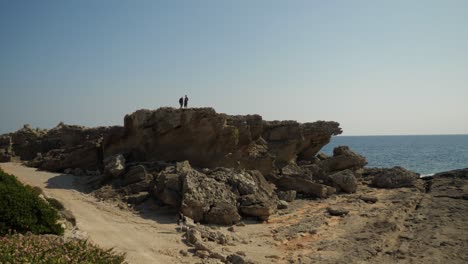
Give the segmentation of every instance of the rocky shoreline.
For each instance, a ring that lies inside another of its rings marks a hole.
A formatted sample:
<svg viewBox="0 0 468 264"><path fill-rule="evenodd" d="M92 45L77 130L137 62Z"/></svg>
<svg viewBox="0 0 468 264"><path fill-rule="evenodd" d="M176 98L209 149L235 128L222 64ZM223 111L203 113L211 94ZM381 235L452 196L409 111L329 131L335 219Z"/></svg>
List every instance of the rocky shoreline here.
<svg viewBox="0 0 468 264"><path fill-rule="evenodd" d="M292 121L265 121L259 115L233 116L217 113L212 108L186 109L161 108L157 110L140 110L125 117L124 126L89 128L61 124L50 130L34 129L27 126L15 132L0 136L0 162L19 160L30 166L49 171L78 175L96 197L106 200L113 199L145 211L153 204L172 208L179 213L180 230L189 249L180 254L192 254L207 263L256 263L286 262L293 263L466 263L468 259L466 251L468 238L467 228L463 223L467 221L468 169L446 172L422 178L417 174L400 167L390 168L366 168L366 159L345 146L335 148L331 157L318 151L342 131L337 122L320 121L302 124ZM235 237L237 230L241 230L246 221L258 221L267 224L267 243L281 251L284 255L271 255L260 260L245 254L224 251L230 244L250 242Z"/></svg>

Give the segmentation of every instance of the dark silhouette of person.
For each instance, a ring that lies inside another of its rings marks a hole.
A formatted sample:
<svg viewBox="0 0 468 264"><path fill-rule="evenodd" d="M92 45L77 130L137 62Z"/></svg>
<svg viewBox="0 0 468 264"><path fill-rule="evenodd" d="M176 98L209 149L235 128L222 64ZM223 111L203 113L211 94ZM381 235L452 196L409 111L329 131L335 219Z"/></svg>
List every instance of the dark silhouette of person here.
<svg viewBox="0 0 468 264"><path fill-rule="evenodd" d="M184 107L187 108L189 97L188 99L187 95L185 95L184 102Z"/></svg>
<svg viewBox="0 0 468 264"><path fill-rule="evenodd" d="M183 97L180 97L179 101L180 107L181 109L183 107L183 103L184 101Z"/></svg>

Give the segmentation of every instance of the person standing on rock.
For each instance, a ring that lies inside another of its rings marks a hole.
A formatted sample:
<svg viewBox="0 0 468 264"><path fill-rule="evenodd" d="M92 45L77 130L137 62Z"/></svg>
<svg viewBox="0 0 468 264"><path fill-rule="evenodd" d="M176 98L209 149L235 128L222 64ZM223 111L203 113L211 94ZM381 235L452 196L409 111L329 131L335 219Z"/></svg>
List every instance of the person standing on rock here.
<svg viewBox="0 0 468 264"><path fill-rule="evenodd" d="M179 101L180 107L181 109L183 107L183 103L184 101L183 97L180 97Z"/></svg>
<svg viewBox="0 0 468 264"><path fill-rule="evenodd" d="M187 108L188 102L189 99L188 99L187 95L185 95L184 102L184 107Z"/></svg>

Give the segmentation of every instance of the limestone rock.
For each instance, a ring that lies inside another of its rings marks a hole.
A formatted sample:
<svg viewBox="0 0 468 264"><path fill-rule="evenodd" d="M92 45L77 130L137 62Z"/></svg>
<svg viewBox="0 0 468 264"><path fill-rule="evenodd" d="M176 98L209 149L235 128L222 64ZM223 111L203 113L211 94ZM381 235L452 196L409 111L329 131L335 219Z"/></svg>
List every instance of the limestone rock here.
<svg viewBox="0 0 468 264"><path fill-rule="evenodd" d="M373 176L372 185L381 188L392 188L411 187L415 187L415 183L419 178L419 174L412 172L401 167L394 167L390 169L383 169L378 173Z"/></svg>
<svg viewBox="0 0 468 264"><path fill-rule="evenodd" d="M150 197L149 193L147 192L141 192L136 194L130 195L126 197L125 198L126 201L131 204L135 204L137 205L142 203Z"/></svg>
<svg viewBox="0 0 468 264"><path fill-rule="evenodd" d="M279 179L274 183L280 188L286 190L295 190L296 192L321 198L325 198L329 196L329 195L333 193L330 188L324 185L311 181L311 180L298 177L290 177L284 176Z"/></svg>
<svg viewBox="0 0 468 264"><path fill-rule="evenodd" d="M12 145L12 141L11 136L7 135L3 135L5 136L0 136L0 162L9 162L13 159L14 155Z"/></svg>
<svg viewBox="0 0 468 264"><path fill-rule="evenodd" d="M321 161L321 166L325 169L330 172L339 171L347 169L358 169L364 167L367 163L366 159L362 156L350 150L348 146L339 146L334 149L333 153L333 157L326 159Z"/></svg>
<svg viewBox="0 0 468 264"><path fill-rule="evenodd" d="M174 166L168 166L165 170L161 171L157 177L156 181L156 185L154 189L154 193L156 197L164 203L175 207L179 207L181 202L182 192L182 184L183 178L185 174L182 174L182 168Z"/></svg>
<svg viewBox="0 0 468 264"><path fill-rule="evenodd" d="M327 210L328 211L330 215L335 216L343 216L348 214L349 212L350 211L343 208L335 207L328 207Z"/></svg>
<svg viewBox="0 0 468 264"><path fill-rule="evenodd" d="M44 170L53 171L62 171L68 168L79 168L85 170L87 169L92 170L98 170L100 165L99 156L99 152L98 147L95 143L91 142L86 142L85 144L75 147L67 149L54 149L39 157L39 160L36 161L36 165L40 168Z"/></svg>
<svg viewBox="0 0 468 264"><path fill-rule="evenodd" d="M259 115L237 116L231 116L217 113L211 108L195 108L182 110L171 108L161 108L155 111L145 110L140 110L125 117L123 134L120 138L104 141L104 157L118 153L126 153L131 159L140 160L171 160L178 161L189 160L194 166L211 168L218 167L239 167L247 169L258 169L265 175L275 170L275 166L282 166L294 161L299 156L303 159L312 159L321 147L328 143L332 135L336 135L342 133L338 123L321 121L310 123L301 124L294 121L263 121Z"/></svg>
<svg viewBox="0 0 468 264"><path fill-rule="evenodd" d="M156 197L165 203L179 208L183 215L191 218L197 222L201 222L219 224L233 224L239 222L241 218L241 214L266 219L276 211L276 205L277 197L273 185L267 182L261 173L257 171L250 171L221 168L210 170L198 171L192 168L188 162L180 162L161 171L156 180L156 187L154 191Z"/></svg>
<svg viewBox="0 0 468 264"><path fill-rule="evenodd" d="M353 193L356 192L357 186L357 182L356 178L351 170L345 170L333 174L329 176L335 185L345 192L349 193Z"/></svg>
<svg viewBox="0 0 468 264"><path fill-rule="evenodd" d="M152 175L151 175L146 171L145 167L141 165L136 165L138 166L131 167L122 177L122 185L126 186L135 183L143 181L147 181L152 179Z"/></svg>
<svg viewBox="0 0 468 264"><path fill-rule="evenodd" d="M104 173L108 174L113 177L117 177L121 175L125 170L125 159L123 155L119 154L105 158L104 163Z"/></svg>
<svg viewBox="0 0 468 264"><path fill-rule="evenodd" d="M287 209L289 205L288 202L287 202L283 200L279 200L278 203L277 207L279 208L277 209Z"/></svg>
<svg viewBox="0 0 468 264"><path fill-rule="evenodd" d="M278 191L278 198L287 202L291 202L295 200L297 192L294 190L290 190L286 191Z"/></svg>

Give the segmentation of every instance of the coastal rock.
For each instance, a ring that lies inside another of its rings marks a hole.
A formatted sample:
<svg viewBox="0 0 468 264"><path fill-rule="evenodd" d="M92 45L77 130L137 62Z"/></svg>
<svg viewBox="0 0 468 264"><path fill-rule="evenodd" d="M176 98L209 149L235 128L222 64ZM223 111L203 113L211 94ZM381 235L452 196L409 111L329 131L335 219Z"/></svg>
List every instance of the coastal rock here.
<svg viewBox="0 0 468 264"><path fill-rule="evenodd" d="M287 191L278 191L277 194L279 199L287 202L291 202L295 200L297 192L294 190L289 190Z"/></svg>
<svg viewBox="0 0 468 264"><path fill-rule="evenodd" d="M271 179L276 186L281 190L286 191L297 191L295 192L322 198L328 197L329 193L328 187L324 185L317 183L312 180L313 176L311 171L293 163L287 165L281 169L281 174L276 177L275 179Z"/></svg>
<svg viewBox="0 0 468 264"><path fill-rule="evenodd" d="M155 111L145 110L140 110L125 117L123 134L120 139L112 141L104 141L104 157L118 153L124 153L132 160L170 160L178 161L189 160L194 166L211 168L218 167L236 167L248 169L257 169L266 175L275 170L277 166L281 167L295 160L298 156L304 159L308 157L313 158L320 148L329 142L332 135L336 135L342 133L338 123L321 121L302 124L292 121L281 122L277 121L263 121L259 115L237 116L231 116L217 113L211 108L176 109L170 108L161 108Z"/></svg>
<svg viewBox="0 0 468 264"><path fill-rule="evenodd" d="M228 189L228 188L225 184L200 173L192 169L185 173L183 177L182 194L180 209L182 213L197 222L203 222L217 224L233 224L237 222L241 219L236 204L236 195Z"/></svg>
<svg viewBox="0 0 468 264"><path fill-rule="evenodd" d="M184 165L180 165L181 163L178 163L179 166L169 166L158 174L156 181L156 185L154 191L155 197L162 201L165 204L170 205L175 207L179 207L181 202L182 192L182 184L183 178L185 174L188 169L189 164L182 163Z"/></svg>
<svg viewBox="0 0 468 264"><path fill-rule="evenodd" d="M288 202L287 202L283 200L279 200L277 206L277 208L281 210L282 209L287 209L289 205Z"/></svg>
<svg viewBox="0 0 468 264"><path fill-rule="evenodd" d="M343 208L335 207L328 207L327 210L330 215L335 216L343 216L348 214L349 212L350 211Z"/></svg>
<svg viewBox="0 0 468 264"><path fill-rule="evenodd" d="M260 172L254 171L237 170L225 168L220 168L212 170L205 170L202 172L193 169L188 162L179 162L175 165L171 166L160 172L156 180L155 196L163 202L170 205L180 208L181 213L197 222L201 222L219 224L233 224L239 222L241 218L240 214L251 216L255 216L261 219L266 219L276 211L277 196L272 185L268 183Z"/></svg>
<svg viewBox="0 0 468 264"><path fill-rule="evenodd" d="M338 187L345 192L349 193L353 193L356 192L357 186L357 182L356 178L351 170L345 170L333 174L329 176L333 183Z"/></svg>
<svg viewBox="0 0 468 264"><path fill-rule="evenodd" d="M16 132L5 135L11 138L11 148L0 146L2 160L9 160L12 152L24 161L32 161L40 152L43 157L30 164L45 170L62 171L68 168L103 169L111 156L123 154L127 163L158 161L178 161L189 160L194 166L212 168L219 167L255 169L267 175L297 160L316 160L315 156L322 147L329 142L331 137L342 133L338 123L322 121L301 124L294 121L264 121L260 115L232 116L215 112L212 108L195 108L185 109L162 108L155 110L139 110L124 117L124 126L88 128L60 123L55 128L48 130L35 129L30 126L26 126ZM110 174L117 174L122 170L118 169Z"/></svg>
<svg viewBox="0 0 468 264"><path fill-rule="evenodd" d="M125 199L128 203L137 205L142 203L150 197L150 196L149 192L139 192L139 193L131 195L125 197Z"/></svg>
<svg viewBox="0 0 468 264"><path fill-rule="evenodd" d="M276 186L281 189L286 190L295 190L296 192L304 194L321 198L325 198L334 193L331 188L322 184L316 183L308 179L296 177L290 177L284 176L275 182Z"/></svg>
<svg viewBox="0 0 468 264"><path fill-rule="evenodd" d="M121 181L124 186L143 181L149 181L152 179L152 175L151 175L146 171L145 167L141 165L137 165L130 168L129 169L122 177Z"/></svg>
<svg viewBox="0 0 468 264"><path fill-rule="evenodd" d="M391 188L412 187L416 187L415 183L419 178L419 174L412 172L401 167L392 167L394 168L380 170L378 173L373 175L372 185L376 187L383 188Z"/></svg>
<svg viewBox="0 0 468 264"><path fill-rule="evenodd" d="M339 171L349 169L353 170L363 168L367 163L366 159L362 156L354 152L347 146L339 146L334 149L333 153L333 157L328 158L321 161L320 166L326 170L330 172Z"/></svg>
<svg viewBox="0 0 468 264"><path fill-rule="evenodd" d="M68 168L79 168L83 170L98 170L100 166L99 151L99 145L95 142L87 142L82 145L77 146L72 148L64 149L55 149L48 152L44 155L40 155L34 160L33 164L38 167L44 170L53 171L62 171Z"/></svg>
<svg viewBox="0 0 468 264"><path fill-rule="evenodd" d="M4 136L0 136L0 162L10 162L14 157L14 155L12 145L12 141L11 136L6 135Z"/></svg>
<svg viewBox="0 0 468 264"><path fill-rule="evenodd" d="M108 157L104 160L104 173L109 175L113 177L117 177L122 174L125 170L125 159L123 155L119 154L116 155Z"/></svg>

